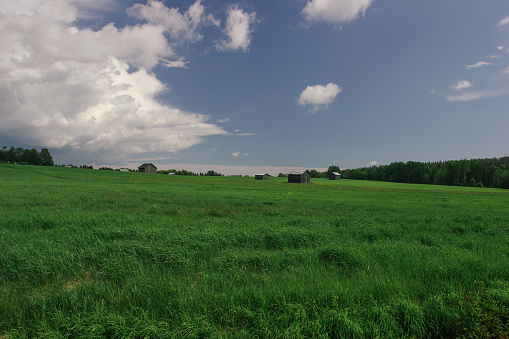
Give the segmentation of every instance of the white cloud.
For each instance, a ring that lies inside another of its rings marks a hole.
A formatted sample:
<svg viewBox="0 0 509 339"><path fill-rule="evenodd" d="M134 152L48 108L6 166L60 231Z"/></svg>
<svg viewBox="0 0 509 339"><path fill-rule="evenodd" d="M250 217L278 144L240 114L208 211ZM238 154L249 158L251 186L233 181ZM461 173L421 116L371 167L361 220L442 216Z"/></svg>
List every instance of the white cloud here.
<svg viewBox="0 0 509 339"><path fill-rule="evenodd" d="M371 161L369 164L369 166L375 166L379 165L379 162L377 161Z"/></svg>
<svg viewBox="0 0 509 339"><path fill-rule="evenodd" d="M463 81L458 81L458 82L450 86L449 87L457 91L459 91L467 89L472 87L473 85L473 83L466 80L461 80Z"/></svg>
<svg viewBox="0 0 509 339"><path fill-rule="evenodd" d="M343 89L334 83L330 83L325 86L321 85L308 86L300 95L298 99L298 103L303 106L311 106L310 109L311 112L315 112L322 109L326 109L328 106L336 97Z"/></svg>
<svg viewBox="0 0 509 339"><path fill-rule="evenodd" d="M257 133L247 132L239 133L242 131L239 129L235 129L233 133L235 133L235 135L240 136L251 136L256 134Z"/></svg>
<svg viewBox="0 0 509 339"><path fill-rule="evenodd" d="M509 24L509 16L506 17L499 22L497 26L503 26Z"/></svg>
<svg viewBox="0 0 509 339"><path fill-rule="evenodd" d="M0 116L0 135L22 143L57 148L63 147L92 152L103 155L104 159L125 159L135 154L158 151L173 152L201 143L203 136L229 134L221 128L208 122L205 116L184 111L159 102L155 97L167 89L151 72L151 68L162 62L172 64L168 59L176 57L164 34L167 28L150 23L118 29L111 23L98 30L87 28L79 29L74 26L79 10L68 1L19 2L18 10L11 6L9 12L0 6ZM147 6L157 5L157 1L150 1ZM137 71L128 71L131 66L138 67ZM196 27L188 23L191 30Z"/></svg>
<svg viewBox="0 0 509 339"><path fill-rule="evenodd" d="M202 40L203 36L197 30L203 26L212 25L219 26L220 22L211 15L205 15L205 7L201 4L201 0L197 0L186 12L180 13L178 8L168 8L162 2L154 0L148 0L147 5L137 3L127 10L128 14L133 17L146 20L153 25L163 26L174 40L187 41L193 42Z"/></svg>
<svg viewBox="0 0 509 339"><path fill-rule="evenodd" d="M216 44L216 48L219 50L238 50L247 51L249 47L253 30L251 26L256 20L256 12L250 13L245 12L236 5L230 7L227 13L227 18L226 27L223 32L227 35L227 39L221 41Z"/></svg>
<svg viewBox="0 0 509 339"><path fill-rule="evenodd" d="M177 60L161 60L162 65L167 68L181 68L188 69L187 64L190 62L188 61L181 57Z"/></svg>
<svg viewBox="0 0 509 339"><path fill-rule="evenodd" d="M347 23L355 19L360 15L364 15L369 6L373 3L373 0L312 0L307 2L302 12L308 22L315 22L324 21L332 24Z"/></svg>
<svg viewBox="0 0 509 339"><path fill-rule="evenodd" d="M220 123L226 123L230 121L230 118L225 118L223 119L217 119L217 122Z"/></svg>
<svg viewBox="0 0 509 339"><path fill-rule="evenodd" d="M449 102L468 102L481 99L490 99L499 97L505 95L509 94L509 89L489 90L485 90L466 92L461 94L451 95L440 93L433 89L432 88L431 93L441 96Z"/></svg>
<svg viewBox="0 0 509 339"><path fill-rule="evenodd" d="M481 67L493 65L494 64L490 63L484 61L481 61L477 62L475 64L469 65L466 66L466 69L473 69Z"/></svg>
<svg viewBox="0 0 509 339"><path fill-rule="evenodd" d="M236 151L238 152L233 152L232 155L234 157L245 156L243 157L248 157L251 155L248 153L243 153Z"/></svg>

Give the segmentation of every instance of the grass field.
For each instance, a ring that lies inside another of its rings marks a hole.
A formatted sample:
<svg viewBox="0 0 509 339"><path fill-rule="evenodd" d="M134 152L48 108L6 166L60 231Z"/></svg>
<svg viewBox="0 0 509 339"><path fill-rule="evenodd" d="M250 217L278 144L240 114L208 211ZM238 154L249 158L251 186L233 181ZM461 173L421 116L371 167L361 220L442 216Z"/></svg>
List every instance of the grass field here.
<svg viewBox="0 0 509 339"><path fill-rule="evenodd" d="M313 179L310 185L288 184L285 178L272 178L266 182L242 177L191 177L0 164L0 338L42 337L47 338L253 338L378 338L509 337L509 191L498 189L399 184L383 182Z"/></svg>

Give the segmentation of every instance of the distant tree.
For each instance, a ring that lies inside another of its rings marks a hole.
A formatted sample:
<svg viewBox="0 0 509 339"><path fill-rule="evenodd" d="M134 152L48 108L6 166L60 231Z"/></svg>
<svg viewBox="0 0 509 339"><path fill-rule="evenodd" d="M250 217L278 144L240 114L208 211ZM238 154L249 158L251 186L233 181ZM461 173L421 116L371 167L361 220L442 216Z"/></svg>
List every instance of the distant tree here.
<svg viewBox="0 0 509 339"><path fill-rule="evenodd" d="M43 167L44 166L54 166L54 162L48 148L42 148L40 154Z"/></svg>
<svg viewBox="0 0 509 339"><path fill-rule="evenodd" d="M287 177L288 175L283 173L279 173L278 176L279 177Z"/></svg>
<svg viewBox="0 0 509 339"><path fill-rule="evenodd" d="M7 152L7 161L11 162L15 162L17 161L16 150L12 145L9 150Z"/></svg>
<svg viewBox="0 0 509 339"><path fill-rule="evenodd" d="M28 164L31 165L41 165L42 163L42 158L38 151L35 149L25 149L23 153L23 162Z"/></svg>
<svg viewBox="0 0 509 339"><path fill-rule="evenodd" d="M0 162L4 162L7 161L7 153L8 151L6 146L5 145L1 151L0 149Z"/></svg>
<svg viewBox="0 0 509 339"><path fill-rule="evenodd" d="M326 177L329 177L331 173L336 172L340 173L340 167L336 165L331 165L326 172Z"/></svg>
<svg viewBox="0 0 509 339"><path fill-rule="evenodd" d="M223 175L219 173L212 170L210 170L204 175L207 176L221 176Z"/></svg>
<svg viewBox="0 0 509 339"><path fill-rule="evenodd" d="M321 175L317 170L313 169L311 170L309 170L309 172L311 176L311 178L320 178L321 176Z"/></svg>

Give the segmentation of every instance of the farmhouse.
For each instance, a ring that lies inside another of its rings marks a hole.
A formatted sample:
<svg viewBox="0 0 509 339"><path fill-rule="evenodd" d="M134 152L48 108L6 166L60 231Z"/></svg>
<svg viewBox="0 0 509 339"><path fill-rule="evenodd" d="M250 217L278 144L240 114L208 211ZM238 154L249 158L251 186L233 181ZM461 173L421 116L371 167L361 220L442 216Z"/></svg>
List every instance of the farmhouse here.
<svg viewBox="0 0 509 339"><path fill-rule="evenodd" d="M304 170L306 171L293 171L289 173L288 174L288 182L291 183L310 183L311 176L309 170Z"/></svg>
<svg viewBox="0 0 509 339"><path fill-rule="evenodd" d="M340 180L341 178L341 174L338 172L331 172L329 176L329 180Z"/></svg>
<svg viewBox="0 0 509 339"><path fill-rule="evenodd" d="M269 180L270 176L268 173L265 173L261 174L255 174L255 180Z"/></svg>
<svg viewBox="0 0 509 339"><path fill-rule="evenodd" d="M157 168L151 163L145 163L138 167L138 171L141 173L156 173Z"/></svg>

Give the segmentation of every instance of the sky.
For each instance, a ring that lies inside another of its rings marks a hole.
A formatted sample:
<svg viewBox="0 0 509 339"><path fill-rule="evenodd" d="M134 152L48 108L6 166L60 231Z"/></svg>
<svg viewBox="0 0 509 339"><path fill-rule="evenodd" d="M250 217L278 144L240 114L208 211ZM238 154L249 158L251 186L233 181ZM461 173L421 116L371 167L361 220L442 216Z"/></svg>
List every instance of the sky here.
<svg viewBox="0 0 509 339"><path fill-rule="evenodd" d="M327 169L328 165L356 168L410 161L428 162L509 156L509 1L505 0L200 0L0 0L0 147L49 148L56 164L86 165L135 168L148 161L161 169L214 170L224 174L286 173L294 169Z"/></svg>

